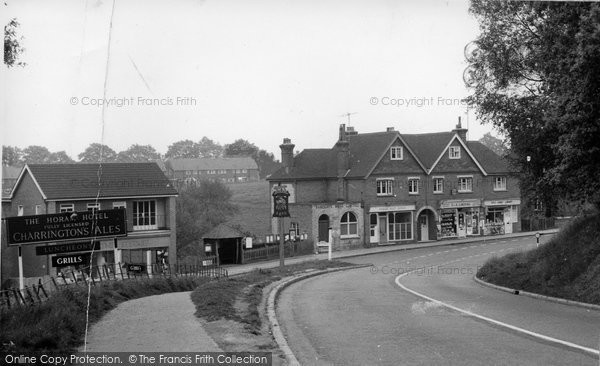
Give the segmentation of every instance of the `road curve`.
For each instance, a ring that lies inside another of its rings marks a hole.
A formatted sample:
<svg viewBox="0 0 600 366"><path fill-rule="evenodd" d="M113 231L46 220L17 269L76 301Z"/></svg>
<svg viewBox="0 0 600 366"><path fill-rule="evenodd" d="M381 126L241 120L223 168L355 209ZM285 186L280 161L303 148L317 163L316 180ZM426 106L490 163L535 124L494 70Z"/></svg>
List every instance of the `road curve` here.
<svg viewBox="0 0 600 366"><path fill-rule="evenodd" d="M461 313L403 290L394 282L397 276L411 270L416 271L398 281L406 287L431 298L502 322L588 348L597 349L599 340L600 312L510 294L478 285L471 279L478 267L489 257L533 246L531 237L416 250L372 255L348 260L357 263L373 263L374 267L319 276L294 284L282 292L277 309L280 323L292 349L302 365L321 364L348 365L419 365L423 364L466 365L598 365L597 357L501 327Z"/></svg>

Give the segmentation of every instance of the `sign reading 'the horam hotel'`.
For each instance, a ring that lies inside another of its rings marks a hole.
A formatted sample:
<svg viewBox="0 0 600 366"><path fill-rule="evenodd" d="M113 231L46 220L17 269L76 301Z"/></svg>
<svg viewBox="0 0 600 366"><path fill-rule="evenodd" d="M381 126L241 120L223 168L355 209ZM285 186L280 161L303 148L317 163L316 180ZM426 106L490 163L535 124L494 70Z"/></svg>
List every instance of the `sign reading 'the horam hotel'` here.
<svg viewBox="0 0 600 366"><path fill-rule="evenodd" d="M103 210L79 212L68 212L55 214L11 217L6 218L7 236L8 245L16 245L46 242L52 242L103 237L110 237L127 236L127 231L125 213L125 209L113 209L111 210Z"/></svg>

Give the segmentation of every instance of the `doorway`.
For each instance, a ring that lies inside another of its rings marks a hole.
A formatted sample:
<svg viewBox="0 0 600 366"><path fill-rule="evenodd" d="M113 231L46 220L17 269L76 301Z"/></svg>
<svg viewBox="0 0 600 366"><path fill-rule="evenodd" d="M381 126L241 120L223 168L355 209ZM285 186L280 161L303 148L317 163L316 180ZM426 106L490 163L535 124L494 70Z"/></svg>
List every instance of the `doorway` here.
<svg viewBox="0 0 600 366"><path fill-rule="evenodd" d="M318 242L328 242L329 240L329 230L330 224L328 215L324 214L319 217L318 222Z"/></svg>
<svg viewBox="0 0 600 366"><path fill-rule="evenodd" d="M426 213L422 213L419 217L419 224L421 241L428 241L429 239L429 222L428 217Z"/></svg>

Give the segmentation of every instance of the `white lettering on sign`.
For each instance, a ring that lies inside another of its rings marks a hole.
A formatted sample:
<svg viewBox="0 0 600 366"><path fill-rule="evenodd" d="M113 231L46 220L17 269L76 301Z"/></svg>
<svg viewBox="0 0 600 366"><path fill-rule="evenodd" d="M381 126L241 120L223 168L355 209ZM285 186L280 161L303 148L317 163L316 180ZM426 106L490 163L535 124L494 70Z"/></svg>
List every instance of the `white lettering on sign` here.
<svg viewBox="0 0 600 366"><path fill-rule="evenodd" d="M370 212L385 212L406 211L414 211L415 209L415 205L398 205L394 206L381 206L371 207L369 211Z"/></svg>
<svg viewBox="0 0 600 366"><path fill-rule="evenodd" d="M443 209L448 208L473 207L478 207L481 205L481 201L477 199L472 199L468 200L450 200L442 201L439 207Z"/></svg>
<svg viewBox="0 0 600 366"><path fill-rule="evenodd" d="M484 201L484 206L501 206L516 205L520 205L521 203L520 199L507 199L505 200L490 200Z"/></svg>

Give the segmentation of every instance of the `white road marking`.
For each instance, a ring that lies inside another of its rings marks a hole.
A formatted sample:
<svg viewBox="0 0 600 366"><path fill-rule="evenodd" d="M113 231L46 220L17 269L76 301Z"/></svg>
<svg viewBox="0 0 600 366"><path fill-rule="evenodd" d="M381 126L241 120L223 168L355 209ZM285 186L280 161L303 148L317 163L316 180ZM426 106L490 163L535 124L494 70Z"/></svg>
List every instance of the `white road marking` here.
<svg viewBox="0 0 600 366"><path fill-rule="evenodd" d="M517 332L524 334L552 343L557 344L581 351L594 356L600 356L600 351L595 349L583 346L577 344L552 337L518 327L487 317L459 308L410 289L403 285L399 280L417 270L415 270L398 275L395 280L396 284L402 289L416 296L431 302L448 308L463 314L491 323ZM452 261L439 265L441 266L456 262ZM464 258L457 260L458 261L463 260ZM493 251L488 254L494 253Z"/></svg>

